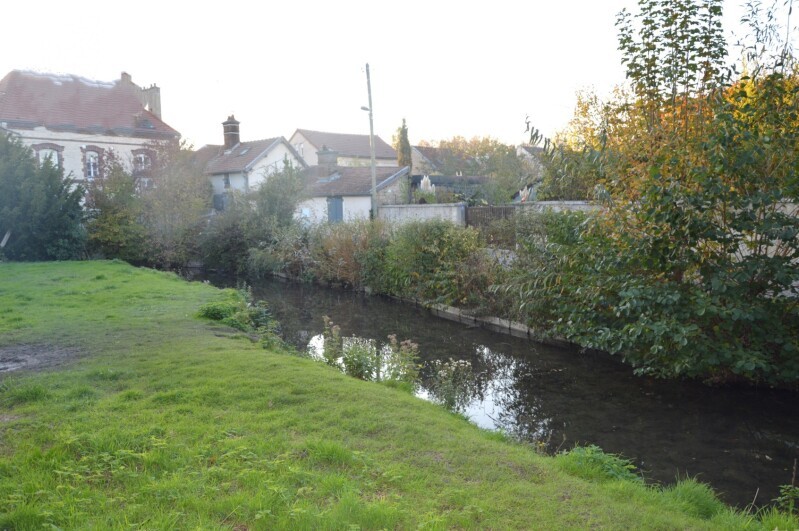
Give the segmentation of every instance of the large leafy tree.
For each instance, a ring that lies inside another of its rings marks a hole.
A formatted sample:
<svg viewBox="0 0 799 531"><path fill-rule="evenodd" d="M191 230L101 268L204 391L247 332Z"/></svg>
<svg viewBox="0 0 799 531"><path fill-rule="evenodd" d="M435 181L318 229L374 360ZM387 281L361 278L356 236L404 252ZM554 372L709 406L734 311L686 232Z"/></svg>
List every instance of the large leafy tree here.
<svg viewBox="0 0 799 531"><path fill-rule="evenodd" d="M138 192L136 181L112 152L106 154L104 168L99 177L90 184L87 205L90 216L87 225L89 236L89 247L93 255L108 258L117 258L133 263L147 262L147 247L145 227L142 222L143 204Z"/></svg>
<svg viewBox="0 0 799 531"><path fill-rule="evenodd" d="M197 256L200 234L206 225L211 206L212 188L203 170L194 164L191 147L181 142L152 143L153 162L149 171L151 186L140 187L143 203L143 219L149 244L149 258L151 262L162 267L181 267Z"/></svg>
<svg viewBox="0 0 799 531"><path fill-rule="evenodd" d="M14 260L62 260L79 258L84 250L86 235L82 223L82 207L83 189L63 178L63 172L50 158L39 165L31 151L10 135L0 134L0 242L8 232L10 236L1 252L8 258Z"/></svg>
<svg viewBox="0 0 799 531"><path fill-rule="evenodd" d="M552 329L583 344L621 354L643 372L667 376L685 375L727 380L739 378L783 384L799 382L799 224L795 205L799 164L799 94L791 56L783 45L772 62L760 61L758 68L733 83L725 78L722 63L726 51L720 36L721 0L640 1L639 15L620 14L619 39L633 97L605 106L606 119L597 142L586 147L587 157L571 170L590 172L599 185L606 213L573 226L550 241L532 271L520 275L513 286L537 301L548 299L554 307ZM756 32L759 50L772 47L767 32Z"/></svg>

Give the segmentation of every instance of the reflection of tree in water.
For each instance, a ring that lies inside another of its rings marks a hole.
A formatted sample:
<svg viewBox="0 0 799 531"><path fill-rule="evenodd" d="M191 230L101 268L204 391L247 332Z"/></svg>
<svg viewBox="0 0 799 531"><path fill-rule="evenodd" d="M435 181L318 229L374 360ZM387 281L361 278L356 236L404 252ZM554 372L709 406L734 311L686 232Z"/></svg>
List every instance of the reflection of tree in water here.
<svg viewBox="0 0 799 531"><path fill-rule="evenodd" d="M563 441L558 439L556 424L552 415L545 410L545 403L535 391L537 378L541 376L542 368L536 365L530 359L516 358L494 351L482 345L478 350L483 365L491 369L485 372L489 377L487 395L491 397L491 404L485 404L493 410L488 413L495 427L520 440L537 442L551 449L556 448ZM554 372L548 369L547 373Z"/></svg>
<svg viewBox="0 0 799 531"><path fill-rule="evenodd" d="M463 413L472 403L485 401L489 389L492 368L490 364L486 364L480 352L484 347L475 345L473 350L464 352L459 358L437 359L426 359L420 372L421 386L428 396L434 401L453 411ZM421 352L423 356L430 353Z"/></svg>

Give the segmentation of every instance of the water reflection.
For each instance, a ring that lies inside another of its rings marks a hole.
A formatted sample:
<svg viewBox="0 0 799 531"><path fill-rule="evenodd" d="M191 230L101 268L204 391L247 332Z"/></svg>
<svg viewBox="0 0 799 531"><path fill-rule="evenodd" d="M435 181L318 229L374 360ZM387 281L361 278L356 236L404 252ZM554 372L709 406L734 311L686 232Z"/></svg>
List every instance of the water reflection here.
<svg viewBox="0 0 799 531"><path fill-rule="evenodd" d="M758 503L766 503L778 494L778 485L790 483L793 461L799 454L799 403L795 394L749 389L716 390L689 383L669 382L633 376L630 369L607 357L554 348L438 319L422 309L389 300L311 286L269 281L252 287L255 295L266 300L281 323L285 339L302 349L319 347L324 315L330 315L341 328L342 336L358 336L384 343L389 333L420 344L422 397L440 400L434 391L434 365L450 360L468 362L473 376L468 389L458 398L460 411L484 428L499 429L522 439L536 442L553 451L579 444L595 444L607 451L630 457L651 481L670 483L677 477L694 476L713 485L727 501L742 507L751 502L759 488Z"/></svg>

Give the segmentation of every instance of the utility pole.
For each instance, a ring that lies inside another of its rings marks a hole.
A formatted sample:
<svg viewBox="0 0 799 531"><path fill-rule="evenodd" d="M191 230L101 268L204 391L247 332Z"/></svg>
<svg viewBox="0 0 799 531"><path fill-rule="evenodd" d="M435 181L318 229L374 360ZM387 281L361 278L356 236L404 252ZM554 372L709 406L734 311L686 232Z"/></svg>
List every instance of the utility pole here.
<svg viewBox="0 0 799 531"><path fill-rule="evenodd" d="M378 206L376 184L376 171L375 148L373 121L373 107L371 89L369 64L366 62L366 72L368 96L368 109L362 107L363 110L368 110L369 114L370 130L370 143L371 165L371 211L372 219L377 219L378 211Z"/></svg>

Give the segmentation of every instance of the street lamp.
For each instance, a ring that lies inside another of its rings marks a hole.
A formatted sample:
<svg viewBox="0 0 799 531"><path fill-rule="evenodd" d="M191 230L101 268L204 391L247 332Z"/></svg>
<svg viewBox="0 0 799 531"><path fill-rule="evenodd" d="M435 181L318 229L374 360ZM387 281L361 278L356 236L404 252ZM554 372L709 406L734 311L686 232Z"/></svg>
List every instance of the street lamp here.
<svg viewBox="0 0 799 531"><path fill-rule="evenodd" d="M376 171L375 148L373 121L373 107L371 89L369 64L366 63L366 70L368 97L368 107L362 105L361 110L368 111L369 115L370 131L370 144L371 166L371 209L372 219L377 219L378 209L376 182Z"/></svg>

